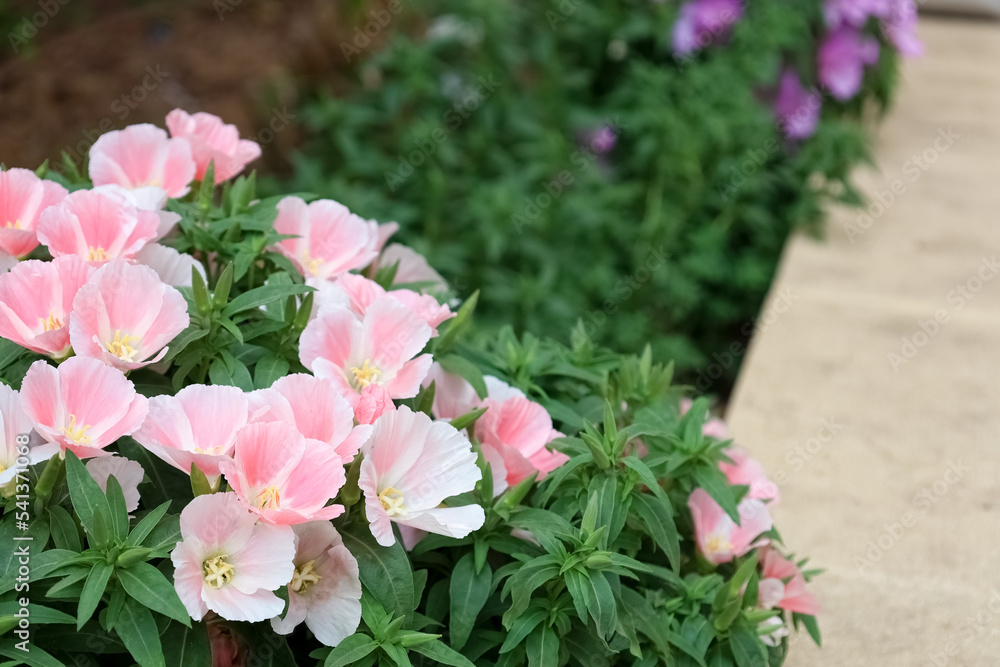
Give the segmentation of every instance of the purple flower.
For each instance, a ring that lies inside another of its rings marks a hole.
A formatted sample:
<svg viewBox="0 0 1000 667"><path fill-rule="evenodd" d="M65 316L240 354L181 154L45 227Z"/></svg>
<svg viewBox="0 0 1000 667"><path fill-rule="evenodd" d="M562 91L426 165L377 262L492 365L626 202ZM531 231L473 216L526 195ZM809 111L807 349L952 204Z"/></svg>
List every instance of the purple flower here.
<svg viewBox="0 0 1000 667"><path fill-rule="evenodd" d="M792 139L804 139L809 137L814 133L819 117L822 104L822 98L816 90L808 90L803 87L796 73L792 70L786 69L781 76L775 110L779 125L787 138Z"/></svg>
<svg viewBox="0 0 1000 667"><path fill-rule="evenodd" d="M843 26L827 34L820 47L818 57L819 82L827 88L836 99L847 100L854 96L861 88L864 66L873 64L878 60L879 52L878 42L873 38L864 36L859 30L848 26Z"/></svg>
<svg viewBox="0 0 1000 667"><path fill-rule="evenodd" d="M675 54L686 55L703 48L728 35L732 25L742 17L744 10L742 0L691 0L681 7L679 18L673 29L673 49Z"/></svg>
<svg viewBox="0 0 1000 667"><path fill-rule="evenodd" d="M828 26L832 28L837 28L843 25L848 25L860 28L864 26L869 17L886 18L890 13L892 0L826 0L824 4L824 12Z"/></svg>
<svg viewBox="0 0 1000 667"><path fill-rule="evenodd" d="M888 15L882 22L883 27L888 37L900 54L906 57L913 57L921 55L923 51L923 47L916 35L917 15L917 7L914 0L891 0L891 9Z"/></svg>

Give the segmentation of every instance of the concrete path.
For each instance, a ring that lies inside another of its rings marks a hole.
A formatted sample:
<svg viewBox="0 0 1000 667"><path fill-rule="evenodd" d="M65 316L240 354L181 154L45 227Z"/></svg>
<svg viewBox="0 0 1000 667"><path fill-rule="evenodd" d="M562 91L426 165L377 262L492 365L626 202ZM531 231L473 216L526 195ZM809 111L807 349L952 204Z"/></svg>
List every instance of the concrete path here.
<svg viewBox="0 0 1000 667"><path fill-rule="evenodd" d="M881 173L860 173L857 182L874 201L867 218L854 211L837 211L824 243L797 237L789 246L727 415L737 440L751 448L781 485L783 497L774 514L787 545L828 571L813 584L823 603L824 649L815 650L806 637L794 642L789 667L947 665L1000 666L1000 263L1000 23L924 18L921 31L928 55L906 64L897 106L879 131L877 155Z"/></svg>

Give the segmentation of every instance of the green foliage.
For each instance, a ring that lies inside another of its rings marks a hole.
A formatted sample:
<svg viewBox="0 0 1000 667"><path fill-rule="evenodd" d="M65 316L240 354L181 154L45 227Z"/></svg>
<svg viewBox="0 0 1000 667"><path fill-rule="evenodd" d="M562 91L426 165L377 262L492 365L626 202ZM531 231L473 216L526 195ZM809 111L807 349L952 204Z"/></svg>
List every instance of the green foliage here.
<svg viewBox="0 0 1000 667"><path fill-rule="evenodd" d="M844 105L825 95L822 120L815 135L805 142L786 142L770 109L781 67L796 67L807 86L815 86L815 55L823 22L819 0L749 2L730 39L720 39L690 59L673 56L669 39L681 2L586 3L558 0L527 3L435 0L397 17L386 47L353 60L358 85L347 95L319 90L302 114L311 133L296 163L295 187L336 199L368 217L401 222L401 239L421 252L466 295L477 289L485 307L478 323L482 339L504 324L564 341L578 320L598 342L619 350L637 352L650 342L657 357L675 359L683 379L724 390L735 374L787 237L797 227L816 233L825 208L832 200L860 201L847 179L852 167L870 157L861 118L888 101L896 55L886 47L879 67L870 70L863 95ZM598 152L588 134L603 126L616 133L614 150Z"/></svg>

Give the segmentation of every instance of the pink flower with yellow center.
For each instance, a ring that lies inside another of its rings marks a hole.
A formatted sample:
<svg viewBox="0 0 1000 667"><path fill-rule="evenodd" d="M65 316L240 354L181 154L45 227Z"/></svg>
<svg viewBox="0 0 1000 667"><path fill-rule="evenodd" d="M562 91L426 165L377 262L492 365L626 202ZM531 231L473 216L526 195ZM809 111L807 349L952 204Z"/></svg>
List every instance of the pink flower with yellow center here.
<svg viewBox="0 0 1000 667"><path fill-rule="evenodd" d="M57 258L50 262L31 260L18 263L9 272L0 274L0 335L32 351L58 358L66 357L70 350L70 332L69 328L74 297L93 271L92 267L78 257L70 255Z"/></svg>
<svg viewBox="0 0 1000 667"><path fill-rule="evenodd" d="M402 288L387 291L375 282L357 274L347 273L340 276L335 282L319 281L309 283L318 288L315 312L321 312L327 302L335 307L347 307L359 317L363 317L369 306L379 298L388 296L408 307L417 317L426 322L431 328L433 337L437 335L437 327L445 321L455 316L447 304L442 304L433 296Z"/></svg>
<svg viewBox="0 0 1000 667"><path fill-rule="evenodd" d="M22 409L35 423L36 429L45 439L73 452L81 459L111 454L103 449L123 436L132 434L139 428L147 414L147 399L136 392L133 385L120 370L110 367L95 359L83 357L72 357L55 368L44 361L36 361L28 370L23 380L20 395Z"/></svg>
<svg viewBox="0 0 1000 667"><path fill-rule="evenodd" d="M305 437L327 443L337 454L346 466L352 461L363 443L370 435L371 427L366 425L354 426L354 412L349 403L329 380L305 374L292 374L279 379L269 388L253 392L247 395L255 421L266 422L280 421L293 426Z"/></svg>
<svg viewBox="0 0 1000 667"><path fill-rule="evenodd" d="M371 303L360 320L348 309L331 309L322 313L306 326L300 340L300 361L317 376L331 379L354 405L358 396L366 387L374 384L383 387L391 398L409 398L416 395L433 359L429 354L418 355L431 338L431 327L415 316L409 308L392 298L382 297Z"/></svg>
<svg viewBox="0 0 1000 667"><path fill-rule="evenodd" d="M473 490L481 475L476 456L467 437L446 422L433 422L426 414L402 407L384 414L375 422L372 436L362 448L363 457L358 486L364 491L367 515L373 535L382 546L391 546L395 541L392 529L392 522L429 532L460 538L481 527L485 519L483 508L475 504L458 507L441 506L446 498Z"/></svg>
<svg viewBox="0 0 1000 667"><path fill-rule="evenodd" d="M155 271L145 266L131 264L118 258L97 269L85 285L81 287L73 301L73 317L70 328L70 340L77 355L95 358L124 371L131 370L159 361L167 352L167 344L189 325L186 301L179 291L161 282Z"/></svg>
<svg viewBox="0 0 1000 667"><path fill-rule="evenodd" d="M190 475L192 463L214 484L221 474L218 464L231 458L237 434L248 422L248 402L245 394L237 387L210 385L189 385L173 395L156 396L150 399L148 414L141 427L133 436L138 443L165 462Z"/></svg>
<svg viewBox="0 0 1000 667"><path fill-rule="evenodd" d="M31 170L15 168L0 172L0 251L15 257L24 256L33 250L38 244L36 228L41 212L63 200L67 194L66 189L57 183L39 178Z"/></svg>
<svg viewBox="0 0 1000 667"><path fill-rule="evenodd" d="M308 204L299 197L289 196L279 201L277 205L278 214L273 226L278 233L295 236L279 242L274 248L294 262L306 278L332 279L353 269L360 269L371 263L377 257L378 223L356 216L340 203L330 200L318 200Z"/></svg>
<svg viewBox="0 0 1000 667"><path fill-rule="evenodd" d="M180 109L175 109L166 116L166 124L172 137L185 139L189 142L196 167L195 179L200 181L204 179L209 163L214 163L214 183L219 184L237 175L250 162L261 156L261 146L253 141L240 139L238 130L234 125L223 123L222 119L212 114L201 112L190 114Z"/></svg>
<svg viewBox="0 0 1000 667"><path fill-rule="evenodd" d="M745 499L738 506L740 525L735 522L704 489L698 488L689 496L688 505L691 512L695 531L695 537L699 550L706 561L718 565L748 553L751 549L768 544L769 540L760 536L772 528L772 519L766 505L759 500Z"/></svg>
<svg viewBox="0 0 1000 667"><path fill-rule="evenodd" d="M290 634L302 621L324 645L333 647L355 632L361 620L361 599L362 591L357 560L343 544L341 537L331 523L322 520L293 526L296 537L295 571L288 585L288 609L283 618L272 618L273 630L282 635Z"/></svg>
<svg viewBox="0 0 1000 667"><path fill-rule="evenodd" d="M336 495L346 480L344 467L337 452L326 443L304 437L291 425L278 421L265 423L251 423L238 432L233 459L220 462L220 470L243 503L266 523L278 525L290 525L319 520L328 520L338 516L345 510L341 504L326 505Z"/></svg>
<svg viewBox="0 0 1000 667"><path fill-rule="evenodd" d="M143 188L157 188L163 190L168 198L178 198L188 193L189 185L195 176L196 168L189 142L182 138L170 138L165 130L150 124L139 124L103 134L91 147L89 155L89 174L95 186L113 184L132 190Z"/></svg>
<svg viewBox="0 0 1000 667"><path fill-rule="evenodd" d="M180 516L181 540L170 555L174 568L174 583L178 596L193 619L201 620L210 610L231 621L261 622L282 613L285 602L273 592L290 581L294 575L295 537L290 527L257 523L257 516L247 510L234 493L199 495L185 507Z"/></svg>
<svg viewBox="0 0 1000 667"><path fill-rule="evenodd" d="M138 209L114 194L81 190L70 194L58 205L50 207L43 212L37 231L39 240L46 245L53 256L76 255L95 265L99 265L116 258L132 259L145 244L156 237L159 221L156 212Z"/></svg>

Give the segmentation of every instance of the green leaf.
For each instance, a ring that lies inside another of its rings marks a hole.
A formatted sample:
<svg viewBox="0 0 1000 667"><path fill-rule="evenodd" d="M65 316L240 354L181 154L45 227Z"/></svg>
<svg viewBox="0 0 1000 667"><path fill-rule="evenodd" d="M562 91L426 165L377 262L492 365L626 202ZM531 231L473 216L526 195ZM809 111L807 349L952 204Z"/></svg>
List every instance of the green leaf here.
<svg viewBox="0 0 1000 667"><path fill-rule="evenodd" d="M737 504L732 489L724 473L717 466L705 464L696 468L694 474L695 480L699 486L703 488L739 526L740 520Z"/></svg>
<svg viewBox="0 0 1000 667"><path fill-rule="evenodd" d="M166 512L170 505L170 500L161 504L146 515L132 530L126 542L126 546L139 546L160 521Z"/></svg>
<svg viewBox="0 0 1000 667"><path fill-rule="evenodd" d="M341 532L345 545L358 561L361 581L386 611L398 617L409 617L415 608L413 576L408 556L399 539L390 547L383 547L377 543L371 533L367 523L359 522L345 527Z"/></svg>
<svg viewBox="0 0 1000 667"><path fill-rule="evenodd" d="M378 644L369 636L362 634L354 634L341 641L327 657L323 667L346 667L365 657L378 648Z"/></svg>
<svg viewBox="0 0 1000 667"><path fill-rule="evenodd" d="M76 455L71 451L67 451L65 461L68 485L74 508L88 534L88 539L94 546L101 547L108 543L112 521L111 513L105 494Z"/></svg>
<svg viewBox="0 0 1000 667"><path fill-rule="evenodd" d="M213 384L235 386L246 392L254 391L253 382L248 369L242 362L223 350L222 356L213 360L209 367L209 378Z"/></svg>
<svg viewBox="0 0 1000 667"><path fill-rule="evenodd" d="M148 563L138 563L130 567L118 570L117 575L126 593L145 606L185 625L190 625L190 616L181 602L172 583L158 570Z"/></svg>
<svg viewBox="0 0 1000 667"><path fill-rule="evenodd" d="M479 298L479 293L477 289L463 304L459 309L455 317L445 322L441 327L442 333L438 338L434 339L434 355L436 359L448 354L469 326Z"/></svg>
<svg viewBox="0 0 1000 667"><path fill-rule="evenodd" d="M680 550L678 533L669 500L643 493L633 493L632 508L645 525L650 536L667 557L674 572L679 571L680 563Z"/></svg>
<svg viewBox="0 0 1000 667"><path fill-rule="evenodd" d="M750 629L740 626L735 626L730 633L730 645L738 667L767 667L767 655L765 646L756 633Z"/></svg>
<svg viewBox="0 0 1000 667"><path fill-rule="evenodd" d="M558 667L559 640L554 630L546 625L539 625L528 637L526 643L526 651L529 667Z"/></svg>
<svg viewBox="0 0 1000 667"><path fill-rule="evenodd" d="M166 667L157 626L150 611L134 598L128 597L125 601L115 627L115 631L138 664L142 667Z"/></svg>
<svg viewBox="0 0 1000 667"><path fill-rule="evenodd" d="M282 357L270 354L261 358L257 363L254 370L254 387L257 389L269 388L276 380L287 375L290 369L290 363Z"/></svg>
<svg viewBox="0 0 1000 667"><path fill-rule="evenodd" d="M443 370L449 373L460 376L470 383L480 399L485 399L487 395L487 389L483 374L477 366L470 361L462 357L455 354L449 354L445 356L436 358Z"/></svg>
<svg viewBox="0 0 1000 667"><path fill-rule="evenodd" d="M229 317L248 310L255 309L272 302L285 299L287 297L306 293L314 289L303 284L278 284L274 285L265 285L248 291L241 294L228 303L221 313L225 316Z"/></svg>
<svg viewBox="0 0 1000 667"><path fill-rule="evenodd" d="M80 596L78 605L77 624L78 631L90 619L101 600L102 596L106 589L109 580L114 569L111 564L101 561L93 566L87 578Z"/></svg>
<svg viewBox="0 0 1000 667"><path fill-rule="evenodd" d="M450 589L450 633L449 640L452 647L459 650L465 645L472 631L479 613L487 602L492 590L492 571L487 563L477 575L473 553L466 553L458 562L451 572Z"/></svg>
<svg viewBox="0 0 1000 667"><path fill-rule="evenodd" d="M422 643L412 647L412 650L423 655L439 664L449 665L453 667L475 667L475 664L453 649L438 640L433 640L429 642Z"/></svg>
<svg viewBox="0 0 1000 667"><path fill-rule="evenodd" d="M460 431L472 425L486 412L487 408L478 408L459 416L449 422L453 427Z"/></svg>
<svg viewBox="0 0 1000 667"><path fill-rule="evenodd" d="M162 644L165 662L169 666L202 666L207 667L212 664L212 656L207 627L204 623L196 622L188 626L171 622L162 637Z"/></svg>
<svg viewBox="0 0 1000 667"><path fill-rule="evenodd" d="M514 621L507 634L499 652L502 654L506 653L519 646L524 640L535 628L540 623L548 616L547 612L537 609L521 615Z"/></svg>
<svg viewBox="0 0 1000 667"><path fill-rule="evenodd" d="M157 524L147 537L142 541L142 545L158 551L169 551L173 549L181 538L181 535L179 523L180 519L179 515L170 515Z"/></svg>
<svg viewBox="0 0 1000 667"><path fill-rule="evenodd" d="M122 488L117 478L112 475L107 479L106 492L106 496L112 520L112 528L115 540L125 540L129 531L129 520Z"/></svg>
<svg viewBox="0 0 1000 667"><path fill-rule="evenodd" d="M796 626L797 627L800 622L804 625L811 638L817 646L822 646L821 635L816 616L798 613L793 613L793 620Z"/></svg>
<svg viewBox="0 0 1000 667"><path fill-rule="evenodd" d="M51 535L56 548L82 552L82 546L77 525L68 512L60 506L54 505L48 508Z"/></svg>
<svg viewBox="0 0 1000 667"><path fill-rule="evenodd" d="M64 663L51 656L48 652L33 644L30 645L30 651L26 652L16 648L14 640L0 642L0 654L13 659L15 665L26 665L29 667L65 667Z"/></svg>
<svg viewBox="0 0 1000 667"><path fill-rule="evenodd" d="M35 604L28 604L27 608L31 624L72 624L77 621L73 616L58 610ZM5 602L0 602L0 617L12 616L20 612L23 608L18 600L12 600Z"/></svg>

